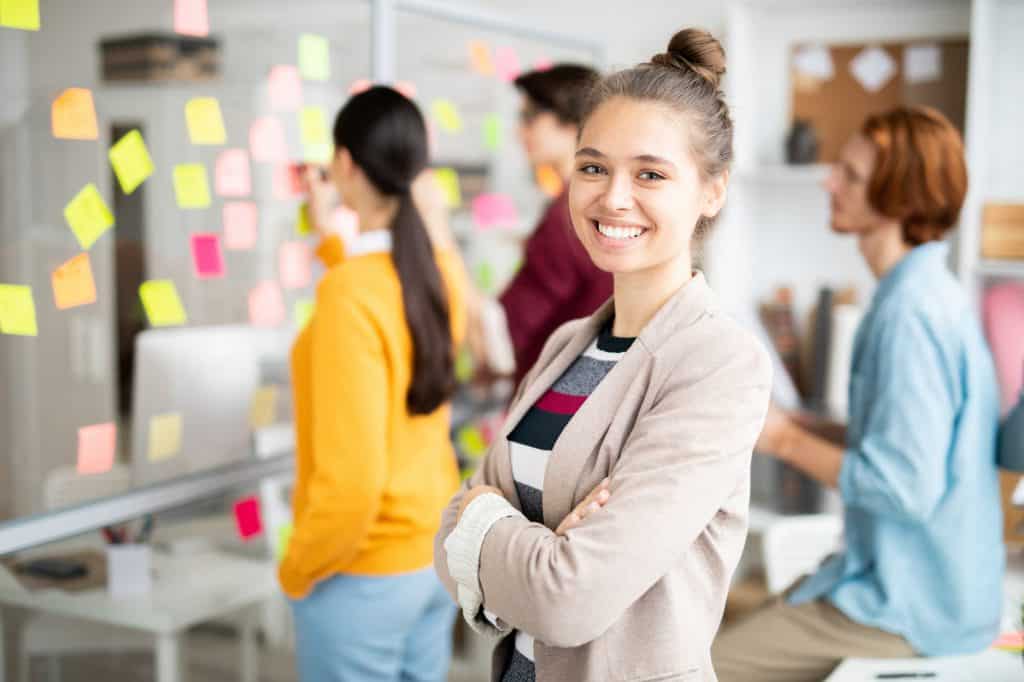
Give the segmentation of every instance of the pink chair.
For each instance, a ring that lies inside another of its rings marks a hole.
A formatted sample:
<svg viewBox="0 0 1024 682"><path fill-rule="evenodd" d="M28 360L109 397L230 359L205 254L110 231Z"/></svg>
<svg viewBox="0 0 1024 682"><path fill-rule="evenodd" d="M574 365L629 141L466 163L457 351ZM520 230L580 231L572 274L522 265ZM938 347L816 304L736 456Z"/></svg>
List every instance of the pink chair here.
<svg viewBox="0 0 1024 682"><path fill-rule="evenodd" d="M1024 385L1024 284L1012 283L1003 283L991 287L984 293L983 308L983 320L1000 382L1002 411L1004 415L1015 405Z"/></svg>

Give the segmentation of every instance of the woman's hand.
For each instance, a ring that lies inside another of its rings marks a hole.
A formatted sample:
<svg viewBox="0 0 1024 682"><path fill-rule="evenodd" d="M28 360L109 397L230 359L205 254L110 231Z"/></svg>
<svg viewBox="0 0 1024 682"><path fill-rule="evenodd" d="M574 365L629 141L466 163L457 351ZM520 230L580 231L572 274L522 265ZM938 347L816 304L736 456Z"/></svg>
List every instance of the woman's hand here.
<svg viewBox="0 0 1024 682"><path fill-rule="evenodd" d="M792 418L785 412L772 403L769 407L764 426L755 446L755 451L767 455L783 458L790 433L795 426Z"/></svg>
<svg viewBox="0 0 1024 682"><path fill-rule="evenodd" d="M586 517L602 508L609 501L611 492L609 487L610 480L606 476L577 507L564 518L555 531L557 535L565 535L568 531L581 523Z"/></svg>
<svg viewBox="0 0 1024 682"><path fill-rule="evenodd" d="M302 188L308 198L308 207L311 226L320 236L326 236L332 231L329 229L331 212L337 201L337 190L329 178L327 168L314 164L303 164L300 173Z"/></svg>
<svg viewBox="0 0 1024 682"><path fill-rule="evenodd" d="M456 523L460 520L465 510L473 500L484 494L490 493L494 493L500 496L504 497L503 491L495 487L484 485L480 485L470 488L464 495L459 507L457 516Z"/></svg>

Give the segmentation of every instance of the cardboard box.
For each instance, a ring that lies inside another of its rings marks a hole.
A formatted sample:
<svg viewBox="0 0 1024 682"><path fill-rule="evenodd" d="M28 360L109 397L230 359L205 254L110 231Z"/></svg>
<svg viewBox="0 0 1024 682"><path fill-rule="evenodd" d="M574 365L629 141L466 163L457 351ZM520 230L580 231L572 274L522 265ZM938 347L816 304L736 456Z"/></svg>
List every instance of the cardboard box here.
<svg viewBox="0 0 1024 682"><path fill-rule="evenodd" d="M212 38L198 38L169 33L148 33L137 35L104 39L100 44L103 80L120 82L141 81L207 81L218 77L220 72L220 58L219 41Z"/></svg>

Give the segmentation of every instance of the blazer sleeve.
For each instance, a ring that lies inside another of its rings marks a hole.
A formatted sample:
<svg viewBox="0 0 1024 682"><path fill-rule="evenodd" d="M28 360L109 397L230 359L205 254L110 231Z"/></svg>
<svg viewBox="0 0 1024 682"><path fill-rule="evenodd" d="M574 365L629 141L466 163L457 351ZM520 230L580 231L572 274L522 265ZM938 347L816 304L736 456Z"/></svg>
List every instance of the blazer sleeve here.
<svg viewBox="0 0 1024 682"><path fill-rule="evenodd" d="M762 427L769 399L771 370L766 352L754 341L744 335L745 344L729 343L708 352L717 358L699 369L672 372L648 409L637 420L610 478L611 498L604 508L561 537L546 527L511 517L495 522L482 545L479 574L485 607L509 624L554 647L577 647L598 638L637 600L677 564L748 474L752 449Z"/></svg>

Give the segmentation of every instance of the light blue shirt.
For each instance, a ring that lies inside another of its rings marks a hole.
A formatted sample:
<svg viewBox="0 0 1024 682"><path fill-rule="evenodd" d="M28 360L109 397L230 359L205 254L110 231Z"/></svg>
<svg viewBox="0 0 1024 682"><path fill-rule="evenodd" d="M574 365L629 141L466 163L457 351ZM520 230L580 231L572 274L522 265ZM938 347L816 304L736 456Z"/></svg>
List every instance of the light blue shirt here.
<svg viewBox="0 0 1024 682"><path fill-rule="evenodd" d="M995 373L989 350L969 300L946 266L946 245L930 243L915 248L882 279L855 339L850 388L847 444L837 484L844 504L845 550L829 559L788 597L794 605L824 596L855 622L902 635L919 654L946 655L979 651L992 643L999 629L1005 556L1002 538L1002 518L995 452L999 419L999 399Z"/></svg>

